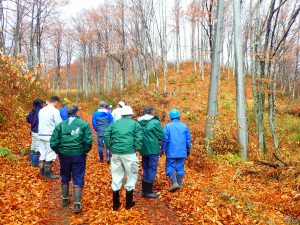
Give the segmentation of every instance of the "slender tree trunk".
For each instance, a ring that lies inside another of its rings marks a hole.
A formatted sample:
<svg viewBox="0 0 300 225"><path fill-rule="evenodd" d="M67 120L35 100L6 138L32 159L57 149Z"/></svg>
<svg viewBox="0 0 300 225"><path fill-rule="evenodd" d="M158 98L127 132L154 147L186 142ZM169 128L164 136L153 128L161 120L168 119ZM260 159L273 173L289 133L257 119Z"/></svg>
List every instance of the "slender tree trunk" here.
<svg viewBox="0 0 300 225"><path fill-rule="evenodd" d="M217 9L215 29L214 48L212 56L212 60L209 91L208 104L206 121L205 138L205 145L208 152L211 157L214 152L213 147L211 143L214 138L213 126L217 120L218 114L218 97L219 81L220 61L221 45L222 41L221 38L223 22L224 10L224 0L218 0Z"/></svg>
<svg viewBox="0 0 300 225"><path fill-rule="evenodd" d="M176 75L179 71L180 63L180 1L182 0L175 0L175 19L176 41L176 62L175 67Z"/></svg>
<svg viewBox="0 0 300 225"><path fill-rule="evenodd" d="M236 96L237 110L238 132L238 139L242 149L241 153L241 157L245 160L247 159L247 146L248 142L247 125L246 117L245 102L245 94L244 79L243 62L243 58L241 34L242 33L241 26L240 4L240 0L233 0L233 6L234 26L235 48L236 75Z"/></svg>

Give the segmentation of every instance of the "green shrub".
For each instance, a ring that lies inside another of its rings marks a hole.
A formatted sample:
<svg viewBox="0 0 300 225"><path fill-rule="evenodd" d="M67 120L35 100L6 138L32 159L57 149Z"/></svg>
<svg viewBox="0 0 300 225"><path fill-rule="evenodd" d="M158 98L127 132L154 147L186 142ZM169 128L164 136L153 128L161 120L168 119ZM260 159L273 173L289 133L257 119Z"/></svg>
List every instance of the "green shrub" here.
<svg viewBox="0 0 300 225"><path fill-rule="evenodd" d="M189 83L194 84L196 82L196 78L193 76L191 76L189 80Z"/></svg>
<svg viewBox="0 0 300 225"><path fill-rule="evenodd" d="M0 157L5 157L9 159L9 160L13 160L16 156L12 151L12 150L6 147L2 147L4 148L0 148Z"/></svg>
<svg viewBox="0 0 300 225"><path fill-rule="evenodd" d="M194 113L188 113L188 119L191 121L195 121L196 119L196 117Z"/></svg>

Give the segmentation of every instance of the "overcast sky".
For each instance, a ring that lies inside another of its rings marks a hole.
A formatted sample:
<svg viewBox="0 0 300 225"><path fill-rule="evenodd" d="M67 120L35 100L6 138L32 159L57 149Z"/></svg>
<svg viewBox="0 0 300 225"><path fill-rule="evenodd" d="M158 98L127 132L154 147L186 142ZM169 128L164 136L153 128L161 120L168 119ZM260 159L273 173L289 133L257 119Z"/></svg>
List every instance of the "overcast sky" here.
<svg viewBox="0 0 300 225"><path fill-rule="evenodd" d="M104 2L104 0L70 0L70 3L66 6L62 7L62 9L61 9L63 17L67 18L70 17L75 16L77 12L78 12L83 9L87 9L95 7Z"/></svg>

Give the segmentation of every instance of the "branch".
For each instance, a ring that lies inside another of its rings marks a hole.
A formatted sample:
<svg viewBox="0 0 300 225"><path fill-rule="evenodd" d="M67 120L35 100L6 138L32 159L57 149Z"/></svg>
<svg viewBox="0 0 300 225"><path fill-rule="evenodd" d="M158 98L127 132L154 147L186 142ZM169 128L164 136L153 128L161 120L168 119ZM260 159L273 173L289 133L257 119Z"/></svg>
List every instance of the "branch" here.
<svg viewBox="0 0 300 225"><path fill-rule="evenodd" d="M286 31L280 40L276 48L275 49L274 54L273 52L272 56L275 56L276 53L280 47L282 43L286 38L289 32L297 17L300 11L300 4L298 7L292 15L289 21L287 30Z"/></svg>
<svg viewBox="0 0 300 225"><path fill-rule="evenodd" d="M256 159L255 161L254 159L254 163L259 165L263 165L271 167L276 169L280 166L276 163L274 163L263 161L261 161Z"/></svg>

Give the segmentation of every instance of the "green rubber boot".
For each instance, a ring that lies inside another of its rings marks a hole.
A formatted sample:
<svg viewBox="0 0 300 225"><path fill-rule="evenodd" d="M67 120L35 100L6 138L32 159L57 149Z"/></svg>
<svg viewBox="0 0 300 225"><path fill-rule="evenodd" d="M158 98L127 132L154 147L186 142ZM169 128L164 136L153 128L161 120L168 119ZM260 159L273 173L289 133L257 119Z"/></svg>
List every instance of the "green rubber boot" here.
<svg viewBox="0 0 300 225"><path fill-rule="evenodd" d="M44 172L45 178L50 179L57 179L60 177L57 175L53 175L52 172L52 162L45 162L44 168Z"/></svg>
<svg viewBox="0 0 300 225"><path fill-rule="evenodd" d="M81 212L81 201L83 188L78 186L74 185L74 213L78 214L79 213Z"/></svg>
<svg viewBox="0 0 300 225"><path fill-rule="evenodd" d="M45 161L43 160L41 161L39 161L39 166L40 176L43 177L44 175L44 169Z"/></svg>
<svg viewBox="0 0 300 225"><path fill-rule="evenodd" d="M68 206L70 202L69 195L69 184L62 184L62 207L66 207Z"/></svg>

